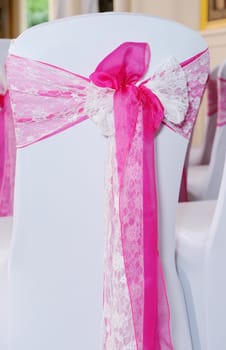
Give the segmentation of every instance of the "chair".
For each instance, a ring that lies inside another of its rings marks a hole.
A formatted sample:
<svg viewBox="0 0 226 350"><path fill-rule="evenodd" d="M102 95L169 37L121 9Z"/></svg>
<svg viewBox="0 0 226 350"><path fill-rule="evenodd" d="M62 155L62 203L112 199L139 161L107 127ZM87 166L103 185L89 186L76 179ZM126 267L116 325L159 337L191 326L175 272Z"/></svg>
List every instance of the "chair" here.
<svg viewBox="0 0 226 350"><path fill-rule="evenodd" d="M226 82L225 84L226 74L226 63L222 64L218 74L218 110L217 123L210 161L209 165L204 165L190 166L188 169L187 185L188 189L188 196L190 200L195 200L216 199L217 197L221 181L222 171L223 173L224 160L226 148L226 142L225 111L225 90Z"/></svg>
<svg viewBox="0 0 226 350"><path fill-rule="evenodd" d="M10 249L10 245L12 229L12 224L13 222L12 217L0 217L0 297L1 295L0 302L0 348L6 350L4 349L8 349L8 341L7 337L8 327L8 317L7 313L8 301L8 260Z"/></svg>
<svg viewBox="0 0 226 350"><path fill-rule="evenodd" d="M14 165L11 160L12 159L15 152L14 131L11 113L7 91L7 86L5 68L5 64L8 51L10 43L10 39L0 39L0 216L7 216L12 215L12 203L13 201L12 196L13 190L12 185L14 177Z"/></svg>
<svg viewBox="0 0 226 350"><path fill-rule="evenodd" d="M225 236L226 185L226 161L224 161L224 168L219 195L217 200L211 200L183 203L178 206L176 231L177 235L177 265L181 283L182 281L188 311L193 344L193 350L204 350L224 349L226 340L224 317L226 310L226 304L225 300L226 290L226 281L224 272L225 260L225 249L226 245Z"/></svg>
<svg viewBox="0 0 226 350"><path fill-rule="evenodd" d="M205 128L203 141L200 147L191 147L189 154L189 165L205 165L209 164L212 148L214 138L216 129L217 119L217 79L220 66L216 66L210 73L209 78L207 85L207 118L205 118Z"/></svg>
<svg viewBox="0 0 226 350"><path fill-rule="evenodd" d="M12 223L11 210L11 200L10 195L13 193L8 191L9 179L8 175L12 173L13 174L12 168L6 167L10 164L6 158L11 147L10 142L12 136L6 138L5 130L8 126L12 126L8 106L8 99L6 95L6 80L4 68L10 43L10 39L0 39L0 91L1 98L0 115L0 349L6 349L7 343L6 335L7 333L7 321L6 317L7 305L7 268L8 258L12 228ZM7 188L8 197L5 196L5 189Z"/></svg>
<svg viewBox="0 0 226 350"><path fill-rule="evenodd" d="M100 342L101 305L104 243L104 225L103 221L104 205L103 183L104 179L104 161L107 148L106 142L90 120L24 148L17 148L17 159L13 235L9 267L9 341L11 350L47 350L98 349ZM11 54L51 64L87 77L106 54L125 41L150 42L151 52L151 62L147 75L148 77L160 62L173 55L181 62L203 52L202 72L196 72L195 80L202 76L204 84L200 87L202 92L208 69L208 56L205 43L199 34L179 24L158 18L140 15L108 13L82 16L51 22L29 29L15 40L10 52ZM192 349L183 294L175 266L175 216L181 175L188 139L171 130L177 128L172 124L170 128L164 124L156 137L157 185L159 208L159 247L165 276L171 314L171 328L175 350ZM198 110L192 109L188 137ZM179 42L187 43L182 50Z"/></svg>

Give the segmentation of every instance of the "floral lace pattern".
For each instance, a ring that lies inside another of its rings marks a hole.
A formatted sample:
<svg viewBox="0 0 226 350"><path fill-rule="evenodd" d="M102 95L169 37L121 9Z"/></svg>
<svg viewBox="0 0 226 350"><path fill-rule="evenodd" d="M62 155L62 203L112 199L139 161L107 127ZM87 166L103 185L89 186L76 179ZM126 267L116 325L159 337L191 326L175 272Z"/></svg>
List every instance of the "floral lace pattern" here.
<svg viewBox="0 0 226 350"><path fill-rule="evenodd" d="M163 122L170 127L176 132L180 134L184 137L189 139L191 135L194 124L200 104L201 99L203 94L203 87L205 84L207 79L208 73L207 67L209 67L209 52L207 51L202 54L198 55L195 59L185 62L181 64L187 78L188 93L189 101L189 107L187 113L183 122L179 126L173 124L166 120Z"/></svg>
<svg viewBox="0 0 226 350"><path fill-rule="evenodd" d="M218 111L217 124L218 126L225 125L226 123L226 80L224 79L218 79Z"/></svg>
<svg viewBox="0 0 226 350"><path fill-rule="evenodd" d="M104 285L104 327L104 350L119 349L132 350L136 349L136 343L133 325L131 305L125 271L121 238L121 232L119 212L119 193L117 173L117 167L115 155L116 154L114 137L109 138L109 155L106 170L106 190L107 200L106 204L107 208L107 213L106 224L107 222L106 233L105 262ZM141 178L142 174L136 174L138 175L137 179ZM113 297L118 294L117 298ZM141 204L138 199L139 206Z"/></svg>
<svg viewBox="0 0 226 350"><path fill-rule="evenodd" d="M108 135L112 133L111 129L106 131L106 127L113 128L111 114L113 110L113 102L111 99L113 95L113 90L109 89L104 90L94 86L85 78L57 67L15 56L10 55L8 59L8 66L10 66L10 70L8 70L8 79L12 81L10 90L18 95L11 94L11 103L14 114L15 129L17 141L17 147L23 147L69 127L87 118L85 110L92 110L96 100L101 101L95 109L97 112L92 114L98 116L98 120L102 120L101 130L104 135ZM187 138L190 137L197 111L199 107L203 91L203 85L206 80L207 74L206 68L209 58L209 53L206 51L194 60L183 66L183 70L185 74L188 88L185 95L183 84L178 91L183 96L188 96L189 102L189 107L183 121L178 125L178 112L177 94L170 104L164 104L166 98L172 94L176 81L181 79L182 71L168 63L175 62L173 57L167 63L159 67L155 74L146 84L150 88L157 94L164 105L167 106L165 113L164 123L176 132ZM167 91L162 83L156 87L157 82L164 76L164 82L172 91ZM179 104L180 115L182 115L187 106L185 102ZM175 79L171 83L169 71L165 69L170 67L170 73L176 70ZM25 86L22 76L29 76L29 84ZM17 106L18 111L15 110L15 102ZM15 82L15 75L19 75ZM27 102L24 107L24 98ZM92 121L97 122L94 116ZM105 124L108 119L108 126ZM36 97L34 105L34 95ZM13 101L16 96L16 102ZM24 110L20 108L23 106ZM58 108L63 105L64 107Z"/></svg>
<svg viewBox="0 0 226 350"><path fill-rule="evenodd" d="M147 274L145 262L145 204L144 200L145 186L145 146L145 139L149 130L152 134L147 143L151 143L153 148L155 130L157 130L161 121L161 114L164 110L164 123L176 132L187 138L190 137L208 74L209 55L207 50L181 65L172 57L164 65L160 66L151 78L142 83L136 83L146 71L137 63L137 80L134 80L133 65L123 66L124 74L120 65L112 63L112 57L117 58L123 51L122 61L133 53L135 58L140 60L140 52L147 65L147 45L143 43L124 43L109 55L110 59L106 58L101 62L106 71L100 72L101 78L109 84L96 86L87 79L57 67L15 56L8 56L8 79L18 147L24 147L80 122L88 117L98 125L102 134L109 138L109 153L106 169L106 192L107 198L104 287L104 330L103 349L108 350L141 350L146 349L173 350L169 328L169 310L157 244L157 223L155 190L154 151L151 156L152 196L149 206L154 207L151 228L154 245L150 250L153 255L152 278L154 285L153 298L149 304L153 304L152 322L156 325L145 334L145 273ZM128 129L117 131L116 104L124 119L128 118ZM114 90L111 86L111 72L117 79L117 68L120 73L120 78L124 85ZM125 146L124 138L129 138L125 160L120 158L118 147ZM135 129L131 129L130 121L135 121ZM120 171L120 161L123 165L123 177ZM136 114L130 119L131 110ZM24 76L28 77L24 85ZM119 102L124 104L122 110ZM128 74L129 67L133 72Z"/></svg>
<svg viewBox="0 0 226 350"><path fill-rule="evenodd" d="M217 104L218 99L217 88L217 79L209 79L207 85L207 98L208 102L207 113L208 117L210 117L216 113L217 113Z"/></svg>
<svg viewBox="0 0 226 350"><path fill-rule="evenodd" d="M86 99L85 90L89 84L88 80L73 73L62 70L50 65L14 56L9 56L8 63L8 82L10 85L10 97L14 118L17 147L23 147L37 141L71 126L85 119L84 111L84 107ZM29 77L25 85L23 77Z"/></svg>
<svg viewBox="0 0 226 350"><path fill-rule="evenodd" d="M184 72L177 60L173 57L170 57L166 62L158 66L155 72L151 78L145 82L141 83L141 85L146 86L158 97L164 107L164 115L166 123L170 122L176 125L180 124L184 120L188 107L188 103L187 80ZM87 99L85 103L85 114L89 115L89 118L93 120L98 126L101 132L105 136L110 136L114 134L114 125L112 116L113 114L113 98L114 90L109 88L97 87L91 83L89 87L86 90Z"/></svg>

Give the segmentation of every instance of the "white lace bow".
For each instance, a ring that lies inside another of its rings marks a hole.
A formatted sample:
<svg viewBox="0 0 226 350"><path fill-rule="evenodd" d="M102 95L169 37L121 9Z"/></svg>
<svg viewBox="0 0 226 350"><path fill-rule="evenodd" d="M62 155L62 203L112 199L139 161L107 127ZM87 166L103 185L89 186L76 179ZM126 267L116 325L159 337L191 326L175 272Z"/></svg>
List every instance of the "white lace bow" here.
<svg viewBox="0 0 226 350"><path fill-rule="evenodd" d="M151 90L160 100L164 108L164 117L169 121L175 124L179 124L184 120L188 107L189 102L188 102L187 79L182 67L175 57L170 57L167 61L157 67L153 75L144 85ZM85 107L85 111L90 118L98 127L104 136L112 136L114 132L113 103L113 97L115 90L108 88L102 88L91 83L87 89L86 94L87 97Z"/></svg>

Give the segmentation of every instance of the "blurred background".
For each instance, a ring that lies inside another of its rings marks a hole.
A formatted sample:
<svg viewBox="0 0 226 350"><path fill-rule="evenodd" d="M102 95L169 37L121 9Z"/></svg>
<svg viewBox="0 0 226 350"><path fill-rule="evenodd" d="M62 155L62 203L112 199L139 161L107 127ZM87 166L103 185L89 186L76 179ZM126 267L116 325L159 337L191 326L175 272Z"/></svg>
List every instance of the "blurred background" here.
<svg viewBox="0 0 226 350"><path fill-rule="evenodd" d="M186 25L195 30L200 31L202 35L209 45L211 58L211 68L212 68L226 59L226 0L130 0L35 0L0 0L0 38L14 38L28 27L50 20L67 16L75 15L94 12L115 11L138 12L171 19ZM204 118L201 117L205 112L205 104L203 103L196 127L194 138L194 144L200 143L202 139L202 135L204 127Z"/></svg>

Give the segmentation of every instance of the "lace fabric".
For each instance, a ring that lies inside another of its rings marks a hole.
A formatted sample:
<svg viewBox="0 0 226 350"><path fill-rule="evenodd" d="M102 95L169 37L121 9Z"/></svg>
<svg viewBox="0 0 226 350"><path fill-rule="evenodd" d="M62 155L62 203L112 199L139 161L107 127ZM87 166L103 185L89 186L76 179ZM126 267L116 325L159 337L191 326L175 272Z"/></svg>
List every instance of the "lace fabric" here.
<svg viewBox="0 0 226 350"><path fill-rule="evenodd" d="M207 97L208 105L207 110L208 110L207 114L209 118L210 117L217 113L217 103L218 99L217 92L217 79L209 79L207 85Z"/></svg>
<svg viewBox="0 0 226 350"><path fill-rule="evenodd" d="M173 350L169 328L169 310L161 264L158 252L157 201L155 178L154 137L162 122L176 132L187 138L190 137L207 77L209 57L208 51L203 52L187 62L180 64L173 57L158 68L153 76L144 82L139 82L146 71L150 60L150 52L147 43L124 43L117 48L102 61L89 79L50 65L11 55L8 60L8 77L10 96L13 112L17 143L17 147L24 147L50 136L89 117L97 124L101 132L109 141L109 154L107 163L106 190L107 198L104 291L104 339L103 348L109 350L121 349L126 350ZM28 77L25 85L24 76Z"/></svg>
<svg viewBox="0 0 226 350"><path fill-rule="evenodd" d="M226 123L226 80L221 78L219 79L218 80L218 110L217 125L220 126L225 125Z"/></svg>
<svg viewBox="0 0 226 350"><path fill-rule="evenodd" d="M194 124L203 94L208 74L206 67L209 67L209 55L207 51L197 55L194 59L190 59L186 62L180 63L183 69L187 79L187 89L189 101L189 106L186 115L184 119L180 125L175 125L165 120L163 121L176 132L180 134L185 138L190 139Z"/></svg>
<svg viewBox="0 0 226 350"><path fill-rule="evenodd" d="M113 110L113 104L112 97L114 92L111 88L104 89L100 89L92 84L88 79L48 64L26 59L26 58L10 55L8 59L8 77L12 82L10 90L15 93L11 95L11 104L14 111L14 118L17 143L17 147L23 147L43 139L74 125L82 121L87 118L86 111L92 111L94 122L97 118L102 120L106 128L106 120L107 118L112 127L111 117L106 118L106 113L110 117ZM173 117L175 110L178 109L173 106L178 106L176 93L172 102L167 105L167 114L171 114L174 122L165 116L163 123L184 137L188 138L190 137L193 125L203 92L202 87L206 77L206 66L208 63L208 52L206 51L188 64L183 66L183 70L186 77L186 83L188 87L186 94L189 100L189 109L183 121L178 125L176 125L178 116ZM159 82L160 71L164 66L168 65L171 60L159 67L157 71L146 85L156 92L156 85L155 80ZM164 104L165 94L161 91L165 89L161 84L158 89L160 98L162 97ZM179 94L184 91L184 85L176 90ZM29 77L28 84L24 84L23 76ZM102 133L108 135L110 131L104 131L102 126ZM164 79L166 85L173 83ZM17 112L14 107L16 103L18 110ZM171 71L175 70L175 67L170 67ZM98 108L95 106L98 100ZM182 74L181 70L177 76ZM173 84L177 83L175 78ZM171 61L175 62L174 57ZM186 105L180 109L186 108ZM175 76L173 74L167 76ZM14 78L17 74L18 78ZM36 126L34 129L34 122Z"/></svg>

